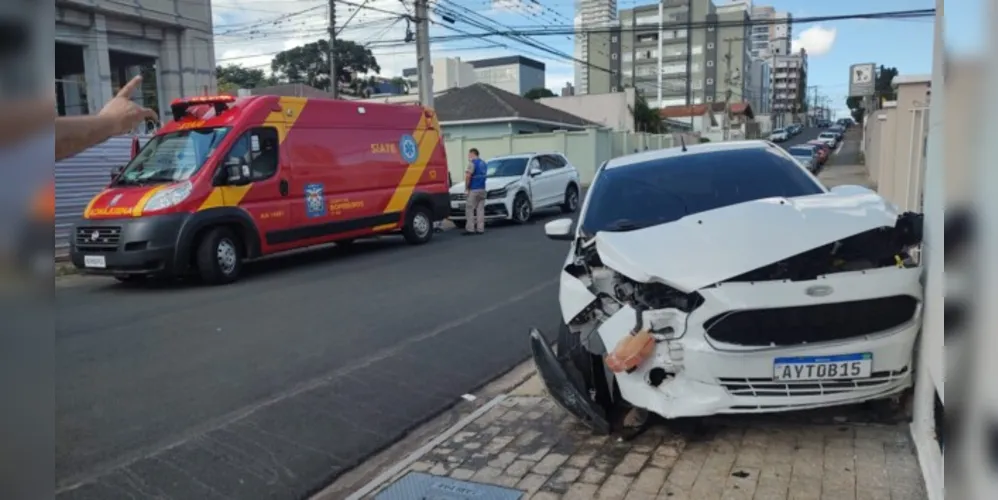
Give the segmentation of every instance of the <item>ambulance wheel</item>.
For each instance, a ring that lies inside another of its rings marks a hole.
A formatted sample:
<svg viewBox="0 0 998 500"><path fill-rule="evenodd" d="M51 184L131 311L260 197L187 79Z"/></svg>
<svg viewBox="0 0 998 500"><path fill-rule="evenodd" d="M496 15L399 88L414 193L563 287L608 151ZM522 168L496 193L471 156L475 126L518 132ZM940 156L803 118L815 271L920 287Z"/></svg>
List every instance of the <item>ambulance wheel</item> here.
<svg viewBox="0 0 998 500"><path fill-rule="evenodd" d="M407 243L416 245L427 243L432 238L433 232L433 221L431 211L426 207L422 205L414 205L408 211L402 233Z"/></svg>
<svg viewBox="0 0 998 500"><path fill-rule="evenodd" d="M200 277L206 284L213 285L227 284L237 280L241 271L240 240L230 229L223 227L217 227L210 230L200 239L197 250L197 266Z"/></svg>

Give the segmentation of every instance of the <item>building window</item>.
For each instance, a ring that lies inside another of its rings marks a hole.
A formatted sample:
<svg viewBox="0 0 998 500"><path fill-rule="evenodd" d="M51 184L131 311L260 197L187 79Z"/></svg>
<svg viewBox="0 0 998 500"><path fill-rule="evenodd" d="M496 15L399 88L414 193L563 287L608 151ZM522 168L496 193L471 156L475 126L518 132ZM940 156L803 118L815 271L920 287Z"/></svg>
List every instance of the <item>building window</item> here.
<svg viewBox="0 0 998 500"><path fill-rule="evenodd" d="M712 50L715 48L715 44L712 42L708 42L707 47L708 50Z"/></svg>
<svg viewBox="0 0 998 500"><path fill-rule="evenodd" d="M615 35L611 37L611 43L617 43L618 41L618 37Z"/></svg>
<svg viewBox="0 0 998 500"><path fill-rule="evenodd" d="M713 32L714 30L714 25L712 24L707 26L707 31L709 32Z"/></svg>
<svg viewBox="0 0 998 500"><path fill-rule="evenodd" d="M714 83L714 79L712 78L707 78L706 80L706 84L709 85L713 85Z"/></svg>
<svg viewBox="0 0 998 500"><path fill-rule="evenodd" d="M707 102L713 102L713 96L707 96L706 99Z"/></svg>
<svg viewBox="0 0 998 500"><path fill-rule="evenodd" d="M714 61L712 60L708 60L706 63L707 67L713 67L714 65Z"/></svg>
<svg viewBox="0 0 998 500"><path fill-rule="evenodd" d="M692 88L695 90L701 90L703 87L703 82L702 82L698 80L692 82Z"/></svg>
<svg viewBox="0 0 998 500"><path fill-rule="evenodd" d="M611 59L615 61L618 59L618 54L616 53L612 53L611 55Z"/></svg>
<svg viewBox="0 0 998 500"><path fill-rule="evenodd" d="M703 47L698 45L699 46L694 46L692 49L692 54L694 55L698 55L703 53Z"/></svg>

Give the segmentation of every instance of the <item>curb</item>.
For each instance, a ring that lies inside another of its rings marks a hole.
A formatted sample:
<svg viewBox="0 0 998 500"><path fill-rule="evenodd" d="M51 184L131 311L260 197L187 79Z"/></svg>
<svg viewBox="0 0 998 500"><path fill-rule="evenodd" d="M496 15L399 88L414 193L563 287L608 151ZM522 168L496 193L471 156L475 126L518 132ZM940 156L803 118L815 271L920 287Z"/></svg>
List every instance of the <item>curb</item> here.
<svg viewBox="0 0 998 500"><path fill-rule="evenodd" d="M495 397L466 416L449 428L386 470L346 498L346 500L361 500L395 477L432 450L442 444L490 410L506 399L508 395L502 394Z"/></svg>

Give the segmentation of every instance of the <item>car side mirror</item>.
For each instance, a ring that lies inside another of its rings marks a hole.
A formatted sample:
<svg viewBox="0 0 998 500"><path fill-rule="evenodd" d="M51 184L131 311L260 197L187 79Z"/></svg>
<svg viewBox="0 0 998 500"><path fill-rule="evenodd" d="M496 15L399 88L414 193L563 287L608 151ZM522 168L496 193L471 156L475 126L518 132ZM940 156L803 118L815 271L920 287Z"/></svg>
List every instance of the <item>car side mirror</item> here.
<svg viewBox="0 0 998 500"><path fill-rule="evenodd" d="M224 165L226 185L238 186L245 185L250 182L250 172L248 164L244 160L237 158L230 158Z"/></svg>
<svg viewBox="0 0 998 500"><path fill-rule="evenodd" d="M547 237L553 240L570 241L574 239L573 222L571 218L562 218L546 223L544 227L545 233Z"/></svg>
<svg viewBox="0 0 998 500"><path fill-rule="evenodd" d="M115 180L124 172L125 166L119 166L111 169L110 176L112 182Z"/></svg>
<svg viewBox="0 0 998 500"><path fill-rule="evenodd" d="M529 174L531 177L535 177L540 175L543 173L541 169L537 167L533 167L529 169Z"/></svg>

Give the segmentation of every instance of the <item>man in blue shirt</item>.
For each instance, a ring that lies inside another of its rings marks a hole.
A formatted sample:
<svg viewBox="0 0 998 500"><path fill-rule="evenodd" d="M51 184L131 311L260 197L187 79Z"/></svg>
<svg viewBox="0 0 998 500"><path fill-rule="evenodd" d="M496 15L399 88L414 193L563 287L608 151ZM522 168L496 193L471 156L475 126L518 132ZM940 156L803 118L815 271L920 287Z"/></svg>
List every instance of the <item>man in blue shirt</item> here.
<svg viewBox="0 0 998 500"><path fill-rule="evenodd" d="M465 235L476 234L484 234L485 219L484 215L486 196L487 165L479 156L479 151L475 148L471 148L468 154L469 163L466 172L465 181L467 199L466 204L466 222Z"/></svg>

